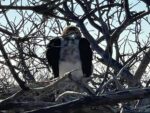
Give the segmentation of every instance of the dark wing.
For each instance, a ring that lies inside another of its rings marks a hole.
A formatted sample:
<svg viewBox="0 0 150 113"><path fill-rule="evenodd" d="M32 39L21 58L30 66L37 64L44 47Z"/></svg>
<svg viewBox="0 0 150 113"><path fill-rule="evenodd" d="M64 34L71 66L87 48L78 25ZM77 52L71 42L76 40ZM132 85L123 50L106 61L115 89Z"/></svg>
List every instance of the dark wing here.
<svg viewBox="0 0 150 113"><path fill-rule="evenodd" d="M82 66L83 74L85 74L85 77L87 77L91 76L93 69L92 62L92 58L93 54L92 50L90 46L90 44L87 39L83 38L81 38L79 44L80 55L81 61Z"/></svg>
<svg viewBox="0 0 150 113"><path fill-rule="evenodd" d="M52 40L51 40L48 45L47 47L46 56L47 59L49 64L51 67L55 78L59 76L59 64L60 52L60 48L61 42L59 38L57 38Z"/></svg>

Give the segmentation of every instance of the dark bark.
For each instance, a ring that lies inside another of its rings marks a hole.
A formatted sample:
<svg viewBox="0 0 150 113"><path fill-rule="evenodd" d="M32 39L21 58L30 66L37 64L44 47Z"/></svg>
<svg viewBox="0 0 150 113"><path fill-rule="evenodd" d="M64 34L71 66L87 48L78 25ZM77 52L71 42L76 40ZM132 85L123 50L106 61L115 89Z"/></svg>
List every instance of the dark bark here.
<svg viewBox="0 0 150 113"><path fill-rule="evenodd" d="M49 112L54 113L65 113L75 109L79 109L79 108L92 106L103 105L116 105L117 103L124 102L128 102L133 100L146 98L150 97L150 89L148 88L144 88L146 89L140 89L130 90L115 92L117 93L104 94L100 96L88 96L80 99L65 103L49 107L33 111L25 112L26 113L51 113Z"/></svg>
<svg viewBox="0 0 150 113"><path fill-rule="evenodd" d="M1 39L0 40L0 46L1 48L0 49L4 58L6 63L12 74L14 78L17 82L22 90L29 90L29 87L26 86L24 81L21 80L13 67L9 59L9 57L8 57L3 45Z"/></svg>
<svg viewBox="0 0 150 113"><path fill-rule="evenodd" d="M99 47L95 40L93 38L89 33L82 22L77 22L79 23L79 27L80 27L82 32L84 35L90 42L94 50L98 52L97 53L101 55L102 56L102 60L101 62L107 65L108 65L109 62L110 67L111 67L117 71L119 72L123 67L120 63L109 57L109 54L103 50L103 49ZM122 73L121 72L122 79L126 79L129 85L134 86L134 79L133 75L128 71L130 70L124 69Z"/></svg>
<svg viewBox="0 0 150 113"><path fill-rule="evenodd" d="M137 70L135 74L135 79L137 79L137 81L140 81L142 76L144 73L150 61L150 50L147 51L149 52L146 52Z"/></svg>

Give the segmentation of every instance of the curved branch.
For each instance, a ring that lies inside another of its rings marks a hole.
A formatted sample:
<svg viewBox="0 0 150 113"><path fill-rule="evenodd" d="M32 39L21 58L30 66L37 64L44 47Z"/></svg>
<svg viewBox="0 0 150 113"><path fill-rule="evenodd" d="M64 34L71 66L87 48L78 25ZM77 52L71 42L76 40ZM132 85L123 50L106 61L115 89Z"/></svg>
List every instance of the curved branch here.
<svg viewBox="0 0 150 113"><path fill-rule="evenodd" d="M80 28L85 37L90 41L91 45L96 52L100 55L101 55L103 59L102 62L103 63L106 65L108 65L108 63L110 63L109 65L115 70L119 72L123 67L121 64L113 59L109 57L108 53L103 50L103 49L99 47L95 40L93 38L89 33L85 27L85 26L82 22L82 21L80 22L79 20L78 25ZM134 79L133 75L128 71L130 70L125 69L121 74L121 78L124 79L126 79L129 85L134 86L136 83L136 81L134 82L133 83ZM109 60L108 60L109 58L111 59Z"/></svg>
<svg viewBox="0 0 150 113"><path fill-rule="evenodd" d="M64 1L63 6L65 10L66 13L67 11L66 16L69 17L71 19L73 19L71 20L77 22L78 21L78 17L74 15L72 11L71 12L67 5L67 2L65 2Z"/></svg>
<svg viewBox="0 0 150 113"><path fill-rule="evenodd" d="M130 25L134 22L141 18L142 18L147 15L150 14L150 11L146 12L142 11L143 12L140 12L134 15L130 18L126 18L122 24L121 23L121 27L120 25L112 34L111 39L112 45L117 39L118 41L119 36L126 28L127 27Z"/></svg>

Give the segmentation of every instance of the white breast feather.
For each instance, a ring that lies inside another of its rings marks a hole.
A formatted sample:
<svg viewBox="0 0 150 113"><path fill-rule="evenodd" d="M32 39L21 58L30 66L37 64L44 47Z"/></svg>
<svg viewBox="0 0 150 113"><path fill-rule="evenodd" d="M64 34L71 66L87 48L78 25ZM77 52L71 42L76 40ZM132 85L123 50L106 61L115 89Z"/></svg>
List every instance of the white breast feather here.
<svg viewBox="0 0 150 113"><path fill-rule="evenodd" d="M60 55L59 68L59 72L60 76L64 75L67 72L71 72L69 71L76 70L72 72L73 78L74 79L76 80L81 79L81 78L83 75L81 67L80 53L79 50L79 40L75 39L77 40L71 41L73 40L61 40L61 48Z"/></svg>

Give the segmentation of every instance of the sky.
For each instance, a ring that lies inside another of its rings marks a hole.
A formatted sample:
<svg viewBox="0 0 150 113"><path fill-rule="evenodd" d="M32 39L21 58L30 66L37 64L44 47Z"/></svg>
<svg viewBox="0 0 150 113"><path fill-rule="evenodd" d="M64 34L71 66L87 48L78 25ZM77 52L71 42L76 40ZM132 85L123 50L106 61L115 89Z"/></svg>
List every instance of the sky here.
<svg viewBox="0 0 150 113"><path fill-rule="evenodd" d="M130 7L132 7L131 11L135 11L139 12L140 11L147 10L146 7L145 3L141 2L138 1L140 0L129 0ZM7 15L10 20L10 17L12 22L16 21L14 22L19 23L21 18L20 17L16 12L15 10L11 10L7 12ZM147 34L149 34L149 29L146 29L150 27L149 23L148 25L147 22L143 21L142 20L143 27L142 34L141 34L143 38L147 37ZM98 32L93 29L92 28L90 24L87 23L89 22L85 22L86 26L89 28L89 32L94 36L96 37L97 33ZM26 29L30 30L30 27L31 25L29 21L24 27L24 29ZM9 4L10 0L5 0L1 2L3 4L1 5L6 5L10 4L10 2ZM1 24L6 25L6 19L2 18L0 18ZM122 33L121 37L123 38L127 36L128 32L126 32L126 31ZM79 7L77 10L77 13L82 14L82 11ZM22 0L22 4L25 5L27 5L27 1L26 0ZM22 36L24 35L20 33L20 36ZM139 5L134 5L137 3ZM29 12L32 13L32 11ZM142 37L141 39L143 40ZM28 16L27 14L26 16ZM148 18L149 20L149 17ZM133 36L134 38L134 35Z"/></svg>
<svg viewBox="0 0 150 113"><path fill-rule="evenodd" d="M138 5L136 6L134 6L139 0L129 0L129 4L132 4L129 6L132 6L132 7L131 11L135 11L134 10L139 12L140 11L147 10L146 7L146 5L142 2L138 3ZM140 39L142 40L146 40L147 35L149 34L150 30L149 31L150 26L147 22L143 21L142 23L143 28L142 32L141 37ZM19 23L20 19L21 19L19 15L17 14L15 10L10 10L12 11L7 12L7 15L10 20L11 18L12 23L15 19L16 23ZM128 31L126 31L122 33L120 37L120 42L119 42L120 44L124 42L125 41L121 39L125 39L127 37L128 33ZM89 32L94 36L96 37L97 33L98 32L92 30L94 29L89 25L91 24L85 23L88 28L89 28ZM1 24L5 25L7 24L5 19L4 18L0 18ZM30 29L31 25L30 22L24 26L24 29ZM1 1L2 5L9 5L9 0L6 0L2 2ZM130 38L131 42L133 39L133 41L135 40L134 37L135 37L134 35L130 34ZM128 44L127 48L125 48L127 52L128 51L132 51L132 50ZM130 42L132 44L132 48L134 48L134 50L133 51L137 49L137 45L133 44ZM82 14L82 11L79 7L78 9L78 13L81 14ZM26 1L27 0L22 0L24 5L27 4ZM122 50L124 49L123 46L125 45L122 45ZM22 36L23 38L23 36L20 32L20 36ZM148 15L148 19L150 19L149 17ZM29 12L32 13L32 11ZM0 17L2 16L1 14ZM26 16L28 16L27 14ZM130 27L132 27L131 25ZM133 38L131 37L133 36ZM115 57L114 55L113 57Z"/></svg>

